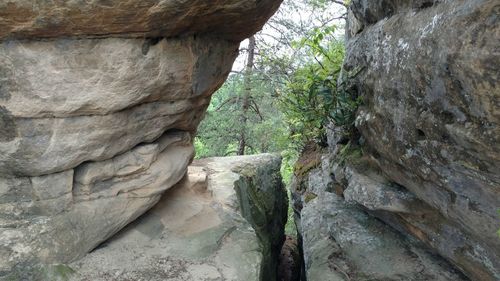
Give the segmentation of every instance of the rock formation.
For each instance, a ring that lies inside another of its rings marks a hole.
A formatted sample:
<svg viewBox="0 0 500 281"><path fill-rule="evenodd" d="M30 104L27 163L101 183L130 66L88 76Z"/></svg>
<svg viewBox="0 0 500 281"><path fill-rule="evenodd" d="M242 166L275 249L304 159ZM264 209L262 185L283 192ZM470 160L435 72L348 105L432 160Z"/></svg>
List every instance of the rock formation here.
<svg viewBox="0 0 500 281"><path fill-rule="evenodd" d="M66 263L81 257L153 206L163 193L182 178L193 156L192 137L213 93L224 81L237 54L239 42L257 31L280 4L279 0L250 1L246 0L203 1L137 0L54 1L0 1L0 277L15 272L27 273L32 265L51 263Z"/></svg>
<svg viewBox="0 0 500 281"><path fill-rule="evenodd" d="M356 93L364 99L357 113L356 126L360 137L351 138L350 146L359 145L358 151L350 151L346 144L343 128L333 128L329 134L329 151L315 158L318 166L323 158L323 167L296 175L296 204L300 219L307 272L311 276L318 272L338 279L313 279L318 280L368 280L370 275L382 280L461 280L465 278L437 266L440 262L432 262L420 251L415 251L416 240L444 258L472 280L491 281L500 280L500 239L497 234L500 224L498 213L500 206L500 95L499 88L500 56L498 45L500 30L498 1L491 0L425 1L400 1L386 0L374 1L354 0L349 10L347 52L344 68L344 77L351 77ZM395 263L381 276L376 273L394 257L411 258L415 268L399 268ZM360 253L380 256L380 261L360 259ZM387 225L411 237L395 238ZM330 257L331 267L318 265L318 261ZM398 277L417 269L419 273L404 278ZM362 151L363 158L354 156ZM372 217L381 218L385 225ZM354 244L367 246L358 248ZM397 249L400 245L407 250ZM403 243L401 239L411 239Z"/></svg>
<svg viewBox="0 0 500 281"><path fill-rule="evenodd" d="M109 280L110 276L116 280L225 280L229 281L252 280L271 281L276 280L276 274L278 255L284 239L284 228L287 212L287 195L280 174L281 158L271 155L211 158L193 162L186 177L179 183L165 193L157 205L114 237L80 260L66 267L72 274L70 280ZM57 278L57 272L49 266L43 273L53 278Z"/></svg>

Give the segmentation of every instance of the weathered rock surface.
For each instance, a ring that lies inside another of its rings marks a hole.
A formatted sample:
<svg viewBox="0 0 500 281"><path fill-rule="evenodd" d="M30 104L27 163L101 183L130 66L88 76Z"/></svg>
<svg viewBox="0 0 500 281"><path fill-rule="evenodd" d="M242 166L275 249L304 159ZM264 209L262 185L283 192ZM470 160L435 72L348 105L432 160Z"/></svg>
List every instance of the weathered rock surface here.
<svg viewBox="0 0 500 281"><path fill-rule="evenodd" d="M219 37L238 42L250 36L261 28L265 22L276 10L281 2L280 0L222 0L212 1L200 0L186 1L164 0L107 0L73 1L17 0L2 0L0 4L0 38L47 38L73 36L130 37L172 37L189 34L217 33Z"/></svg>
<svg viewBox="0 0 500 281"><path fill-rule="evenodd" d="M194 131L199 123L210 100L210 96L223 82L230 70L237 53L237 45L211 38L199 37L187 37L182 39L164 39L149 47L147 53L143 53L144 44L149 44L147 40L135 39L106 39L76 40L60 39L47 42L32 42L10 41L4 43L0 49L0 73L3 73L0 100L0 113L5 121L2 130L3 139L0 145L0 175L35 176L58 172L74 167L85 161L101 161L126 151L140 143L153 141L168 129Z"/></svg>
<svg viewBox="0 0 500 281"><path fill-rule="evenodd" d="M115 233L153 206L160 198L162 193L177 183L184 175L187 167L192 159L194 152L189 133L182 132L166 133L158 142L137 147L132 150L104 162L89 162L70 171L31 178L27 177L3 180L0 184L1 189L0 214L0 276L5 275L13 277L30 279L37 264L65 263L80 258ZM123 162L130 157L135 161Z"/></svg>
<svg viewBox="0 0 500 281"><path fill-rule="evenodd" d="M209 2L204 1L136 0L112 1L0 1L0 277L19 274L28 280L31 268L40 264L67 263L79 258L152 207L163 193L182 178L193 156L192 137L209 103L211 94L224 82L237 55L239 41L259 30L280 4L281 0L247 1L233 0Z"/></svg>
<svg viewBox="0 0 500 281"><path fill-rule="evenodd" d="M296 178L301 183L295 182L296 188L300 185L302 189L296 189L295 198L302 207L297 218L299 232L302 242L307 280L312 281L328 280L333 281L355 280L359 281L368 280L455 280L469 280L443 259L429 252L424 245L399 233L366 212L355 204L350 204L341 197L332 192L330 186L334 183L331 174L335 172L330 165L330 159L325 158L321 166L309 172L305 178Z"/></svg>
<svg viewBox="0 0 500 281"><path fill-rule="evenodd" d="M342 249L343 232L351 230L366 234L375 229L384 238L388 232L379 228L382 221L405 235L413 236L403 245L413 245L415 238L448 261L472 280L491 281L500 280L500 240L496 232L500 229L498 211L500 204L500 93L499 89L500 55L498 47L500 24L498 0L422 1L375 1L353 0L349 10L347 51L344 67L345 77L358 73L352 80L364 103L357 112L356 125L361 137L350 140L352 145L359 145L365 156L354 161L344 161L347 156L338 154L349 152L339 140L343 136L341 127L331 130L328 143L330 154L325 160L324 172L314 171L309 173L309 187L298 185L301 196L296 196L296 206L302 206L303 244L310 271L316 254L325 257L336 248L327 250L316 241L332 245L327 238L310 238L332 236L344 253L354 253L358 247ZM317 190L323 180L327 182L327 190L336 192L343 200L330 194L322 195ZM367 214L359 214L360 209L379 219L376 224L366 224ZM371 246L367 245L359 250L376 258L376 252L370 253ZM323 215L324 224L320 225L309 218ZM376 261L361 262L361 269ZM436 271L449 272L449 265ZM336 267L349 274L338 262ZM346 256L331 259L341 262ZM324 264L321 270L329 271ZM391 269L399 270L397 264ZM374 241L381 241L379 235Z"/></svg>
<svg viewBox="0 0 500 281"><path fill-rule="evenodd" d="M500 274L499 268L494 265L500 264L497 253L487 250L489 245L481 241L476 240L473 236L462 230L460 226L442 215L438 210L417 198L409 191L388 181L376 167L364 166L354 167L347 165L343 170L338 169L335 178L345 178L348 183L343 193L347 201L355 202L369 210L371 214L379 218L401 232L411 234L422 242L459 267L468 269L467 274L474 280L490 280L492 274Z"/></svg>
<svg viewBox="0 0 500 281"><path fill-rule="evenodd" d="M287 201L286 191L281 181L279 157L270 155L205 159L193 163L186 178L167 192L156 206L107 242L79 261L68 266L75 272L71 280L184 280L202 281L207 280L255 280L270 281L275 280L279 251L284 240L284 225L286 221Z"/></svg>
<svg viewBox="0 0 500 281"><path fill-rule="evenodd" d="M436 2L433 6L418 10L404 9L388 18L381 19L348 41L348 54L345 65L345 69L366 68L357 78L360 90L366 101L366 106L362 107L358 116L357 125L379 162L381 168L391 180L403 186L430 205L440 210L443 215L461 225L462 229L491 246L491 250L500 251L500 240L496 234L500 226L497 210L500 205L500 128L499 84L500 56L498 48L498 35L500 31L497 1L450 1Z"/></svg>

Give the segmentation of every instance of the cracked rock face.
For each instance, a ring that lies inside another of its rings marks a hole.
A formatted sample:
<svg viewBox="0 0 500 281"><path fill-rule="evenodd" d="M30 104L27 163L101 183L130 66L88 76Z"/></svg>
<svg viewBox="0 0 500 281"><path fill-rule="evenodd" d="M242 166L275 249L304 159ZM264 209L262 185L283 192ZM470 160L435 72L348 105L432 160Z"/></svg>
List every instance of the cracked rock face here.
<svg viewBox="0 0 500 281"><path fill-rule="evenodd" d="M391 210L404 218L393 219L404 229L430 245L466 273L472 280L500 280L500 240L497 234L500 224L498 209L500 205L500 128L499 86L500 57L498 42L500 29L497 0L423 1L370 1L356 0L350 10L346 61L344 67L347 72L363 69L355 79L365 103L358 112L356 125L366 142L366 146L389 181L402 186L434 210L435 214L424 219L424 223L402 214L399 210ZM357 197L357 201L371 209L377 207L373 197L367 200L360 189L352 189L347 197ZM372 190L374 198L378 191Z"/></svg>
<svg viewBox="0 0 500 281"><path fill-rule="evenodd" d="M469 280L442 258L432 253L417 240L406 237L383 222L367 213L365 208L407 212L411 209L406 206L416 205L412 197L392 186L383 187L383 183L371 180L372 174L364 175L351 168L342 169L347 171L338 171L331 164L331 155L323 155L322 164L301 177L295 177L292 185L295 200L302 208L296 210L296 220L304 255L304 268L307 279L316 281L323 280L340 281L357 280L361 281L376 280L413 281L428 280L451 281L464 281ZM334 180L344 177L348 183L344 198L334 193L329 186L341 183ZM392 194L381 196L383 188L388 188ZM391 197L399 199L395 202L391 202ZM360 204L352 204L356 199ZM314 197L306 196L313 193Z"/></svg>
<svg viewBox="0 0 500 281"><path fill-rule="evenodd" d="M210 101L210 96L225 80L237 55L239 41L259 30L282 1L276 0L252 1L229 0L212 2L157 0L97 1L0 1L0 258L0 277L42 263L66 263L79 258L153 206L164 192L181 179L193 157L192 137Z"/></svg>
<svg viewBox="0 0 500 281"><path fill-rule="evenodd" d="M286 221L287 201L286 190L281 182L280 167L281 159L276 156L265 154L239 157L211 158L194 161L184 179L171 189L166 192L157 205L114 237L82 259L69 265L74 273L69 280L80 281L88 280L103 281L111 279L116 280L185 280L208 281L218 280L237 281L245 280L275 281L278 255L284 239L284 225Z"/></svg>

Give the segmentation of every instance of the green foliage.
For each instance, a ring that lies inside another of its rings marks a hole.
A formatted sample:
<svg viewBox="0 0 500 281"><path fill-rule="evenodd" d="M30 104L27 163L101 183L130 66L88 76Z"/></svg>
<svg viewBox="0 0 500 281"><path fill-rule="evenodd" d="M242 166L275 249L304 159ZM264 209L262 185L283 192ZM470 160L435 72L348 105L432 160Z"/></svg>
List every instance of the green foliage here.
<svg viewBox="0 0 500 281"><path fill-rule="evenodd" d="M336 38L337 26L331 23L327 7L331 8L332 2L323 0L308 1L286 1L279 13L285 13L280 17L272 18L269 24L274 31L280 31L281 38L271 44L269 40L257 40L257 50L254 70L251 75L251 86L245 87L245 73L231 75L223 87L213 96L212 103L199 129L198 137L196 141L197 157L236 155L241 132L245 132L245 140L247 144L247 154L255 153L288 151L285 155L297 154L304 144L312 140L316 142L324 142L326 133L325 127L330 121L338 125L348 125L353 123L353 117L360 101L352 96L344 82L337 84L344 56L344 43ZM241 110L244 97L250 87L251 107L249 119L245 124L245 129L241 124ZM308 22L295 23L286 16L289 12L309 10ZM283 170L285 180L291 176L291 166L285 162Z"/></svg>
<svg viewBox="0 0 500 281"><path fill-rule="evenodd" d="M282 159L281 174L285 185L289 186L291 182L292 177L294 173L294 165L297 160L298 160L299 154L297 150L291 149L286 149L281 152Z"/></svg>
<svg viewBox="0 0 500 281"><path fill-rule="evenodd" d="M288 188L287 192L288 198L288 213L287 222L285 226L285 233L286 235L295 237L297 234L297 228L295 222L293 207L293 203L291 198L291 192Z"/></svg>
<svg viewBox="0 0 500 281"><path fill-rule="evenodd" d="M500 238L500 228L497 232L497 233ZM499 216L500 214L500 210L498 210Z"/></svg>
<svg viewBox="0 0 500 281"><path fill-rule="evenodd" d="M59 280L64 281L68 280L72 277L71 276L75 274L75 271L70 267L66 265L58 264L59 265L55 265L49 266L43 270L43 275L47 278L44 280Z"/></svg>
<svg viewBox="0 0 500 281"><path fill-rule="evenodd" d="M236 155L242 127L240 120L244 90L244 79L243 74L235 74L230 76L221 89L215 93L204 120L200 125L195 143L198 158ZM257 72L252 78L251 97L251 107L248 114L249 121L244 129L248 148L247 153L252 154L274 152L280 152L286 149L288 141L288 128L284 122L282 113L277 108L272 86Z"/></svg>
<svg viewBox="0 0 500 281"><path fill-rule="evenodd" d="M350 96L347 91L338 91L345 85L337 83L344 55L343 41L335 39L343 34L342 29L336 30L344 24L340 19L346 11L338 1L322 0L285 0L278 12L256 37L255 59L251 71L245 70L240 73L232 74L220 90L215 93L204 120L200 125L195 142L197 158L236 155L241 139L246 141L245 154L269 152L280 152L283 158L281 170L283 181L289 186L294 172L294 166L304 145L311 140L318 142L325 141L325 126L333 120L337 124L352 122L350 118L357 107L357 101ZM290 205L289 219L286 229L288 235L295 235L296 231ZM317 158L306 163L302 171L318 164ZM246 97L250 97L250 108L243 107Z"/></svg>
<svg viewBox="0 0 500 281"><path fill-rule="evenodd" d="M314 28L308 36L294 43L295 48L306 48L311 60L296 71L280 96L281 108L292 133L291 139L300 146L310 141L321 142L325 140L326 136L325 128L330 121L339 126L351 125L354 121L354 115L360 101L348 91L347 81L338 82L344 55L344 45L342 41L332 39L332 34L336 31L334 26L319 28Z"/></svg>
<svg viewBox="0 0 500 281"><path fill-rule="evenodd" d="M209 155L210 151L210 149L208 148L200 137L196 137L194 143L195 150L197 154L197 158L203 158L203 156Z"/></svg>

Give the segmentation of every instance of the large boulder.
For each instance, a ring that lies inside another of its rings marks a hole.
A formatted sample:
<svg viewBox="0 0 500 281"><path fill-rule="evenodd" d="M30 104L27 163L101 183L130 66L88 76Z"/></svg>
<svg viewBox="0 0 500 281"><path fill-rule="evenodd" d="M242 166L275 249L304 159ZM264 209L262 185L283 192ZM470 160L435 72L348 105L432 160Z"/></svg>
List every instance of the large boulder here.
<svg viewBox="0 0 500 281"><path fill-rule="evenodd" d="M2 78L0 101L0 114L2 119L0 150L0 176L39 176L74 168L86 161L102 161L129 150L141 143L151 142L168 130L173 129L193 132L202 118L212 93L224 82L237 53L237 45L212 38L190 36L180 39L163 39L152 45L148 40L136 39L93 39L83 40L57 39L49 41L9 41L1 43L0 56Z"/></svg>
<svg viewBox="0 0 500 281"><path fill-rule="evenodd" d="M281 0L250 1L232 0L209 3L205 1L135 0L113 1L0 1L0 257L0 277L16 272L28 272L30 267L41 264L70 262L81 257L153 206L164 192L181 179L193 157L192 138L214 91L220 87L231 70L241 40L259 30L280 4Z"/></svg>
<svg viewBox="0 0 500 281"><path fill-rule="evenodd" d="M171 187L183 177L194 153L190 135L186 132L167 133L155 142L138 146L127 152L102 162L88 162L74 169L37 177L19 177L0 180L1 195L0 240L0 274L14 276L20 275L31 280L32 268L40 264L47 264L68 262L80 258L108 238L153 206L160 198L163 192Z"/></svg>

